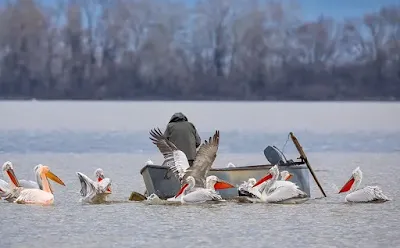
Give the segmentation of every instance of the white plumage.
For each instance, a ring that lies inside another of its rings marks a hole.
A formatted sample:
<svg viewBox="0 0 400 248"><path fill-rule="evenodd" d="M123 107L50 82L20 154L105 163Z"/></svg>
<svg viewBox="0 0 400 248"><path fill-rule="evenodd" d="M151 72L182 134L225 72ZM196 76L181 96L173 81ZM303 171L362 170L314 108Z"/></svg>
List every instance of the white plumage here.
<svg viewBox="0 0 400 248"><path fill-rule="evenodd" d="M20 186L24 188L34 188L39 189L39 186L37 182L29 180L27 180L21 179L23 180L19 180Z"/></svg>
<svg viewBox="0 0 400 248"><path fill-rule="evenodd" d="M95 171L95 175L96 175L98 180L97 182L92 180L81 172L76 172L81 184L81 188L80 193L82 197L81 201L89 203L101 203L106 201L108 195L112 193L110 188L111 184L111 178L104 178L103 170L99 168Z"/></svg>
<svg viewBox="0 0 400 248"><path fill-rule="evenodd" d="M48 205L53 204L54 200L53 190L48 179L50 179L64 186L65 186L64 182L54 174L50 171L49 167L40 164L35 167L36 179L37 177L39 188L41 189L35 189L29 188L31 189L17 188L22 189L19 193L18 197L14 201L15 203L26 204L39 204Z"/></svg>
<svg viewBox="0 0 400 248"><path fill-rule="evenodd" d="M185 153L179 150L175 150L174 152L173 150L173 156L174 162L171 166L170 168L173 172L178 174L179 179L182 180L186 172L189 168L190 167L186 156Z"/></svg>
<svg viewBox="0 0 400 248"><path fill-rule="evenodd" d="M359 189L357 188L360 186L362 179L362 170L358 167L352 171L352 175L348 181L344 185L339 192L339 193L349 192L349 194L345 197L345 201L350 202L358 203L377 202L383 202L392 200L382 193L383 192L379 186L367 186L363 188Z"/></svg>
<svg viewBox="0 0 400 248"><path fill-rule="evenodd" d="M297 199L307 199L308 197L306 193L300 190L298 186L292 182L286 180L291 179L291 175L288 171L283 171L280 173L282 180L277 180L279 173L278 165L274 165L276 166L271 167L267 175L251 186L248 182L248 184L242 184L241 190L242 190L241 194L246 196L247 200L251 202L258 202L279 203L298 202Z"/></svg>
<svg viewBox="0 0 400 248"><path fill-rule="evenodd" d="M8 178L9 182L9 183L1 179L0 180L0 187L1 187L6 190L13 190L11 189L15 187L32 188L39 188L39 186L37 182L29 180L18 180L15 174L12 162L8 161L7 161L3 164L2 169L2 171L5 178ZM36 173L36 169L39 167L35 165L34 169L34 173ZM0 195L1 197L1 193L0 191ZM18 185L14 184L17 183Z"/></svg>
<svg viewBox="0 0 400 248"><path fill-rule="evenodd" d="M38 204L49 205L54 203L54 196L52 193L44 191L40 189L23 189L18 196L15 201L16 203L25 204Z"/></svg>
<svg viewBox="0 0 400 248"><path fill-rule="evenodd" d="M206 188L194 188L195 180L191 175L186 178L186 183L181 189L176 196L176 198L180 196L181 203L203 203L209 201L222 201L222 197L215 191L215 187L216 183L222 183L216 176L212 175L207 177L206 182ZM222 181L223 184L227 184L226 188L234 186ZM187 195L186 192L190 192Z"/></svg>

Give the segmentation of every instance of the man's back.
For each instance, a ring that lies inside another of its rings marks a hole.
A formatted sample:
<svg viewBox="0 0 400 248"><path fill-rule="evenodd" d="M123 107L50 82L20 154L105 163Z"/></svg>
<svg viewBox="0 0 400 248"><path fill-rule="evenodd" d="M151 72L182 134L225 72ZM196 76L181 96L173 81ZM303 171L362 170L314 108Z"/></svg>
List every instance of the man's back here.
<svg viewBox="0 0 400 248"><path fill-rule="evenodd" d="M188 160L194 160L196 155L196 148L200 145L201 141L199 136L195 127L192 123L188 121L187 117L181 113L175 113L171 118L164 133L167 138L177 146L177 148L184 152Z"/></svg>

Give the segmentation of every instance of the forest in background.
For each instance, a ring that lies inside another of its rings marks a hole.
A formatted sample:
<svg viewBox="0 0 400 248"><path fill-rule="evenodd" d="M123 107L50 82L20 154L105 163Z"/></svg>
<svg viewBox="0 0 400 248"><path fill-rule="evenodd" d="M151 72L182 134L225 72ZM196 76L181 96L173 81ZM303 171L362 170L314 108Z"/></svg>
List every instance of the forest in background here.
<svg viewBox="0 0 400 248"><path fill-rule="evenodd" d="M193 100L400 100L400 5L385 7L375 12L340 21L322 15L314 21L302 21L301 7L295 1L225 0L199 0L193 5L187 5L184 0L58 0L48 4L33 0L0 0L0 99L36 98L43 99Z"/></svg>

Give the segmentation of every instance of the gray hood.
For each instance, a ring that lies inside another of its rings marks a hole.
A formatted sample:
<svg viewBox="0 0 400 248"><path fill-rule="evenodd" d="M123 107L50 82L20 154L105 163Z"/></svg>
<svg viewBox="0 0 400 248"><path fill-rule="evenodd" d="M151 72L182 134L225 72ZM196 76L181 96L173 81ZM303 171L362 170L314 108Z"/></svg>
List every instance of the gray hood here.
<svg viewBox="0 0 400 248"><path fill-rule="evenodd" d="M188 121L187 117L182 113L180 112L173 114L169 122L171 123L172 122L179 122Z"/></svg>

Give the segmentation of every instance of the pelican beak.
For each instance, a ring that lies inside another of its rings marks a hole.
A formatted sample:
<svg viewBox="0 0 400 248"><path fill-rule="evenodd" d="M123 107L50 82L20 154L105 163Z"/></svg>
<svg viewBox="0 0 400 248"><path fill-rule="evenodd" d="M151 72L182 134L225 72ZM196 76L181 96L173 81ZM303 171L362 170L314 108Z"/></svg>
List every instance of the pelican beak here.
<svg viewBox="0 0 400 248"><path fill-rule="evenodd" d="M20 186L19 182L15 174L13 169L11 168L6 171L11 181L16 187L20 187Z"/></svg>
<svg viewBox="0 0 400 248"><path fill-rule="evenodd" d="M236 187L231 184L227 182L222 180L219 180L215 183L214 188L215 190L219 190L231 188L233 188Z"/></svg>
<svg viewBox="0 0 400 248"><path fill-rule="evenodd" d="M51 171L47 171L46 173L46 177L47 177L57 183L61 185L65 186L64 182L57 176L53 173Z"/></svg>
<svg viewBox="0 0 400 248"><path fill-rule="evenodd" d="M338 194L346 192L350 190L353 185L355 181L354 177L352 175L349 180L346 183L341 189L338 193Z"/></svg>
<svg viewBox="0 0 400 248"><path fill-rule="evenodd" d="M289 173L285 179L287 181L293 177L293 174Z"/></svg>
<svg viewBox="0 0 400 248"><path fill-rule="evenodd" d="M268 173L268 174L257 182L251 187L253 188L266 181L272 178L272 174L270 173Z"/></svg>
<svg viewBox="0 0 400 248"><path fill-rule="evenodd" d="M183 185L179 191L175 196L176 199L180 194L182 194L186 187L188 187L189 184L185 183L187 184Z"/></svg>

